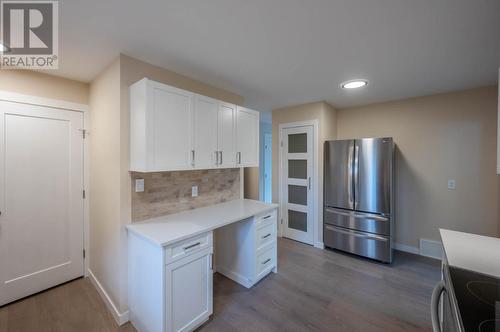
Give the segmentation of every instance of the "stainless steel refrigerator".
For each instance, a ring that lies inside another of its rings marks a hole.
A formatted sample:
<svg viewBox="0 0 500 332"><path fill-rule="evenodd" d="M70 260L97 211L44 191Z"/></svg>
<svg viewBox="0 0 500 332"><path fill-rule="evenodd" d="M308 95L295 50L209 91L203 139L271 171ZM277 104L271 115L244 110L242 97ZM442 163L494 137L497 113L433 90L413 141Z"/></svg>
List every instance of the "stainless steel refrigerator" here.
<svg viewBox="0 0 500 332"><path fill-rule="evenodd" d="M394 182L394 147L393 138L371 138L347 140L326 141L324 147L324 229L323 237L325 246L388 263L392 262L392 251L394 220L393 190Z"/></svg>

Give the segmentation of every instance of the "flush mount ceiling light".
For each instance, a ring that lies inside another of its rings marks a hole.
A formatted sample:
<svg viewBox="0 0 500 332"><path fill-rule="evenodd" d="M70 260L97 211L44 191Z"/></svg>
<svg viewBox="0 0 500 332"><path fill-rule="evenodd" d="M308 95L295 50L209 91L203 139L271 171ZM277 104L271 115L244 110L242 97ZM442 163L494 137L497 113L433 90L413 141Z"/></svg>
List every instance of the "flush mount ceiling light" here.
<svg viewBox="0 0 500 332"><path fill-rule="evenodd" d="M340 86L344 89L355 89L363 87L367 85L368 83L368 81L363 79L354 79L356 80L351 80L343 82Z"/></svg>

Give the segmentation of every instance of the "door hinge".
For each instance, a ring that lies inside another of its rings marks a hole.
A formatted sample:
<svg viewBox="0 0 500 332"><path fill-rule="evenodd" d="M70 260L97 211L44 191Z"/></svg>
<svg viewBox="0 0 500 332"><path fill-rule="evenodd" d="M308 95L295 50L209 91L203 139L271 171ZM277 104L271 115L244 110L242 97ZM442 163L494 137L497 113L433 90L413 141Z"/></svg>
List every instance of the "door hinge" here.
<svg viewBox="0 0 500 332"><path fill-rule="evenodd" d="M83 250L83 257L85 260L86 256L86 252L84 248Z"/></svg>
<svg viewBox="0 0 500 332"><path fill-rule="evenodd" d="M281 218L280 221L281 224L283 224L283 218Z"/></svg>
<svg viewBox="0 0 500 332"><path fill-rule="evenodd" d="M83 199L87 198L86 197L86 192L84 189L82 192Z"/></svg>
<svg viewBox="0 0 500 332"><path fill-rule="evenodd" d="M85 129L81 129L83 139L87 138L86 137L87 130Z"/></svg>
<svg viewBox="0 0 500 332"><path fill-rule="evenodd" d="M283 141L281 141L280 144L281 147L283 147Z"/></svg>

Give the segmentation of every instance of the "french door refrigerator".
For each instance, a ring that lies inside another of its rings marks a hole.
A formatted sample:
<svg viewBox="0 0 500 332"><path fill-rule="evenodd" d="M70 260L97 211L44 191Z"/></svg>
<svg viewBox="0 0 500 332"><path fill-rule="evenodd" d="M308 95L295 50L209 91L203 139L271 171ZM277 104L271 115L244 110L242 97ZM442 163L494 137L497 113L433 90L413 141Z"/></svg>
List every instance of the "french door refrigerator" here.
<svg viewBox="0 0 500 332"><path fill-rule="evenodd" d="M324 147L324 228L323 238L325 246L388 263L392 262L392 249L394 222L393 191L394 165L394 147L393 138L372 138L345 140L326 141Z"/></svg>

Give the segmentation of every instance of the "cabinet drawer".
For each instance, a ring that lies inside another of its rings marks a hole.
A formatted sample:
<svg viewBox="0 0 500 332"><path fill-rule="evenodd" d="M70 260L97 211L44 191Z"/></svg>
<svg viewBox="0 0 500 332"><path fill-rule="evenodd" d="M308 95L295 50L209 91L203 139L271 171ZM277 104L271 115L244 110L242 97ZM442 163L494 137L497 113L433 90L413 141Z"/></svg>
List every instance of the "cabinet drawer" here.
<svg viewBox="0 0 500 332"><path fill-rule="evenodd" d="M187 256L202 249L210 247L213 245L213 237L212 232L208 232L179 242L169 246L165 247L165 264L168 264L179 259Z"/></svg>
<svg viewBox="0 0 500 332"><path fill-rule="evenodd" d="M267 249L262 251L257 255L256 262L256 271L257 279L259 279L269 272L276 264L276 246L274 245Z"/></svg>
<svg viewBox="0 0 500 332"><path fill-rule="evenodd" d="M274 223L270 223L258 229L257 229L256 233L257 239L256 244L257 250L259 250L263 248L268 245L276 242L276 224Z"/></svg>
<svg viewBox="0 0 500 332"><path fill-rule="evenodd" d="M263 227L264 227L270 224L276 224L277 218L277 210L275 209L267 213L259 215L255 217L255 222L257 229Z"/></svg>

